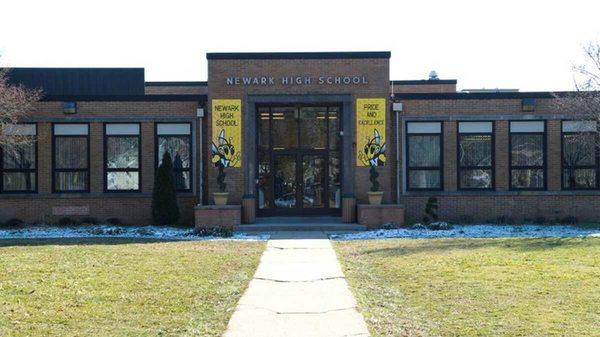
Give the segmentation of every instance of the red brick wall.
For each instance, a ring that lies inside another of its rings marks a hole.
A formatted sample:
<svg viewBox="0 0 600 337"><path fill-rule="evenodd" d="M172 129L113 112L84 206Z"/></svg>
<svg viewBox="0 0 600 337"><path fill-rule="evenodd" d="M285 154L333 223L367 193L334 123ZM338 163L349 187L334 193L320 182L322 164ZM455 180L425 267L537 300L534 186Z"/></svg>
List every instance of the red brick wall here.
<svg viewBox="0 0 600 337"><path fill-rule="evenodd" d="M0 194L0 221L16 218L29 222L51 222L67 215L53 215L52 207L88 207L90 216L102 221L108 218L120 218L124 223L137 224L151 224L151 198L154 179L155 151L154 144L155 122L169 120L192 121L195 117L198 102L77 102L78 113L68 115L62 114L62 102L40 102L28 119L37 123L38 141L38 151L37 176L38 194ZM58 123L79 122L89 122L90 158L90 193L52 193L52 122ZM104 193L103 122L141 122L141 193ZM193 206L199 201L195 193L182 193L179 197L182 222L192 224L193 214ZM71 218L82 218L87 216L67 216ZM200 144L198 140L194 145L197 149ZM198 157L193 165L198 166ZM194 177L194 185L198 183Z"/></svg>
<svg viewBox="0 0 600 337"><path fill-rule="evenodd" d="M210 114L211 99L242 99L242 111L247 110L247 95L262 94L280 95L291 94L352 94L354 106L356 98L389 98L390 91L389 82L389 59L327 59L321 60L307 59L287 60L277 59L259 60L252 59L248 60L208 60L208 76L209 88L207 125L211 125ZM319 85L315 83L310 85L283 85L277 80L285 76L343 76L346 75L364 75L368 77L368 85ZM231 203L239 203L244 192L244 177L243 168L230 168L228 173L227 180ZM231 76L271 76L276 78L276 85L262 86L226 85L226 79ZM366 194L370 186L368 168L356 168L356 175L345 179L355 179L355 191L344 191L344 193L354 192L360 202L366 202ZM380 183L382 187L394 185L395 166L390 159L390 165L380 168ZM216 182L217 169L209 165L208 170L208 191L209 195L217 189ZM387 131L388 143L393 142L393 122L391 109L388 108ZM392 201L394 189L385 189L384 201L388 202ZM391 145L387 158L395 158L395 147ZM207 145L212 135L209 127L206 137ZM345 136L344 141L354 141L354 135L350 135L351 139ZM204 155L209 157L209 149L206 148ZM243 127L243 133L248 132L247 128ZM356 165L353 163L344 163L344 165Z"/></svg>
<svg viewBox="0 0 600 337"><path fill-rule="evenodd" d="M555 220L569 216L576 216L581 221L598 221L600 217L598 205L600 201L600 191L563 191L561 187L561 120L570 118L550 99L537 99L535 112L521 112L521 99L458 99L454 100L404 100L403 121L420 120L442 120L444 129L444 190L439 192L411 191L402 193L401 202L406 206L407 222L420 221L428 196L437 196L440 206L440 217L445 220L454 221L492 221L499 217L505 217L515 221L531 220L542 217L548 220ZM457 155L456 151L457 123L462 120L482 120L494 120L495 130L495 191L470 191L458 190L457 181ZM510 190L509 153L509 120L520 120L524 118L546 121L547 146L546 151L547 170L547 189L543 191L520 191Z"/></svg>

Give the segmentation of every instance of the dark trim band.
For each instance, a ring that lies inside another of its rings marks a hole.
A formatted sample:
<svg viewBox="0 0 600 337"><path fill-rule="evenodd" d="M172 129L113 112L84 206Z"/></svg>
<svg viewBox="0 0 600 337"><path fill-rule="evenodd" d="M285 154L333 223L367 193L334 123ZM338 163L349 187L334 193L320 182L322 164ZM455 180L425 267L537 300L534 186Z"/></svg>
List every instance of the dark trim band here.
<svg viewBox="0 0 600 337"><path fill-rule="evenodd" d="M178 87L188 87L205 86L209 85L207 81L147 81L146 83L145 81L145 86L165 87L169 87L173 86Z"/></svg>
<svg viewBox="0 0 600 337"><path fill-rule="evenodd" d="M73 101L77 102L88 101L125 101L129 102L146 101L177 102L182 101L207 102L207 95L177 94L179 95L148 94L150 95L71 95L48 95L43 97L40 101L57 101L68 102Z"/></svg>
<svg viewBox="0 0 600 337"><path fill-rule="evenodd" d="M372 51L368 52L284 52L246 53L207 53L205 57L209 60L218 60L233 59L237 60L248 59L365 59L382 58L389 59L391 56L391 52L387 51Z"/></svg>

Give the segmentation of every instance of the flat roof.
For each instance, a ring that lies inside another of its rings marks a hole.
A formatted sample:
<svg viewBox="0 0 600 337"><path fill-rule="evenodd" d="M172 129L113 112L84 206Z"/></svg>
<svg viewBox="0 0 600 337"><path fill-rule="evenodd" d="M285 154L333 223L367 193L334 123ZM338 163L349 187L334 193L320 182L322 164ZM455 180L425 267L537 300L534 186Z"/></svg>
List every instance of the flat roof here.
<svg viewBox="0 0 600 337"><path fill-rule="evenodd" d="M202 102L206 102L207 98L207 95L190 94L152 94L148 95L46 95L42 97L41 101L50 101L73 102L99 101L110 102L148 102L146 101L155 102L180 102L185 101Z"/></svg>
<svg viewBox="0 0 600 337"><path fill-rule="evenodd" d="M147 86L168 87L174 86L177 87L189 86L190 87L203 86L207 86L209 82L205 81L148 81L144 83Z"/></svg>
<svg viewBox="0 0 600 337"><path fill-rule="evenodd" d="M447 84L457 84L457 80L455 79L446 79L432 80L426 79L428 80L393 80L389 82L394 85L426 85Z"/></svg>
<svg viewBox="0 0 600 337"><path fill-rule="evenodd" d="M254 52L213 53L207 53L206 58L210 60L241 59L362 59L377 58L375 59L385 58L389 59L391 56L391 52L387 51L365 51L363 52L262 52L258 53Z"/></svg>

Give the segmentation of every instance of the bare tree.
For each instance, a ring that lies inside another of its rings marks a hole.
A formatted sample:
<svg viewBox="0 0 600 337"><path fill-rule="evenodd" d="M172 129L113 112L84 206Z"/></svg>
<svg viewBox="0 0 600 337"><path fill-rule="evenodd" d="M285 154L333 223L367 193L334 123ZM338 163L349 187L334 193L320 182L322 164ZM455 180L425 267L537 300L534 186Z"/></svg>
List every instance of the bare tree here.
<svg viewBox="0 0 600 337"><path fill-rule="evenodd" d="M574 121L583 122L564 136L562 144L563 152L564 183L571 187L590 187L596 184L595 174L589 175L592 171L583 167L593 167L595 163L595 158L600 150L600 139L599 135L600 119L600 42L588 44L584 49L584 58L582 63L573 67L575 92L555 93L555 101L558 111L573 116ZM588 122L595 122L596 128Z"/></svg>
<svg viewBox="0 0 600 337"><path fill-rule="evenodd" d="M37 103L42 95L41 90L34 90L26 88L21 85L12 85L9 83L10 69L0 69L0 147L7 151L15 150L20 145L27 144L32 141L31 137L20 135L16 132L14 132L16 124L22 121L34 109L36 101Z"/></svg>
<svg viewBox="0 0 600 337"><path fill-rule="evenodd" d="M596 121L600 126L600 42L588 44L584 49L584 59L581 64L573 66L575 91L568 93L555 93L556 103L560 111L573 115L575 120Z"/></svg>

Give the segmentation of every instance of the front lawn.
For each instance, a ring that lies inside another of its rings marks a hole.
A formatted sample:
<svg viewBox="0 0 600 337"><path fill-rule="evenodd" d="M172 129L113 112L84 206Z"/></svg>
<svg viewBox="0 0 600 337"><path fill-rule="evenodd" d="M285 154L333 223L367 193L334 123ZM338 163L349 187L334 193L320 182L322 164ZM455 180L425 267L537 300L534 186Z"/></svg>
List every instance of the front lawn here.
<svg viewBox="0 0 600 337"><path fill-rule="evenodd" d="M220 336L225 330L228 320L257 267L265 242L206 241L178 242L155 242L121 239L71 239L47 240L0 240L0 336Z"/></svg>
<svg viewBox="0 0 600 337"><path fill-rule="evenodd" d="M335 246L360 308L374 336L600 336L600 238L586 238L439 239L402 239L359 241L337 241Z"/></svg>

